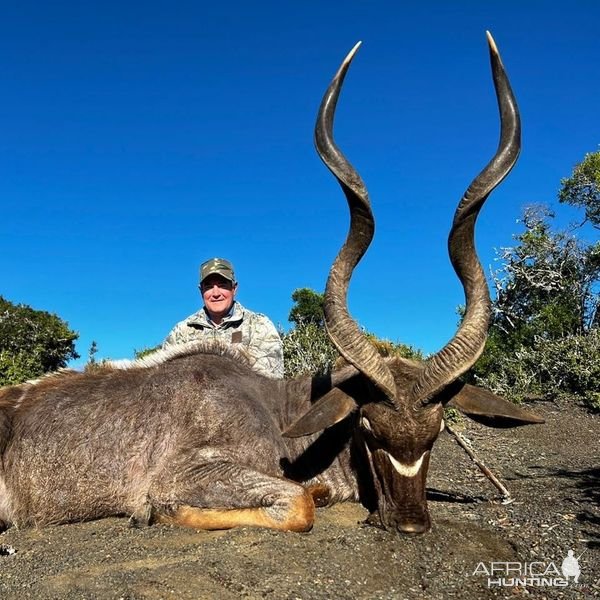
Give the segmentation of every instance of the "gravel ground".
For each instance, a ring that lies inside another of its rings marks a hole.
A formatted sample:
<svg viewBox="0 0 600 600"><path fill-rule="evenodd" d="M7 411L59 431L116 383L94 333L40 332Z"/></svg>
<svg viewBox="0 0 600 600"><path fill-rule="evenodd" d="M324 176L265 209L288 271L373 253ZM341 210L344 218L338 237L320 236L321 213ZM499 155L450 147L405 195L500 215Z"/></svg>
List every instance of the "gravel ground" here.
<svg viewBox="0 0 600 600"><path fill-rule="evenodd" d="M546 418L547 424L510 430L491 430L467 421L459 427L480 457L508 487L515 501L502 505L496 490L448 434L442 434L435 447L427 486L434 529L424 536L402 537L362 524L367 515L360 505L348 503L318 510L315 528L308 534L279 533L267 530L246 528L224 532L198 532L161 526L138 529L129 529L126 519L113 519L34 530L8 530L0 536L0 598L70 599L251 598L286 599L375 599L460 598L466 600L486 598L600 598L600 473L599 456L600 418L573 406L539 403L530 408ZM512 587L488 586L488 578L482 570L491 568L491 563L520 563L538 561L537 569L560 566L570 548L579 559L581 574L577 585L571 579L567 587L529 585Z"/></svg>

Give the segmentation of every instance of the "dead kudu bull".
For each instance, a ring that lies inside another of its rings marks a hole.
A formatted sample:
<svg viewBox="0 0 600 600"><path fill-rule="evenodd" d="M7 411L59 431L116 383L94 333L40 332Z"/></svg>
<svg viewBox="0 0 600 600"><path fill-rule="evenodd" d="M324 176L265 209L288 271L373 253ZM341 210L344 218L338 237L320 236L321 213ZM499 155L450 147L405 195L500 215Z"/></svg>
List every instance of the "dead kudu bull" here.
<svg viewBox="0 0 600 600"><path fill-rule="evenodd" d="M500 426L542 422L538 418L485 391L457 381L481 354L486 338L490 309L489 293L474 247L474 224L485 199L514 165L521 145L517 107L496 48L490 36L491 63L501 116L501 140L497 153L459 202L449 238L450 257L466 294L466 314L456 334L442 350L423 363L397 358L381 359L348 314L346 297L351 273L372 240L374 225L365 186L333 142L333 117L342 82L356 49L346 58L324 96L316 126L316 146L321 157L340 182L350 206L351 224L349 235L331 269L326 289L325 311L328 334L349 364L325 376L276 381L255 374L234 351L193 344L140 361L123 370L109 365L84 372L65 372L0 390L0 525L33 526L128 514L137 523L161 521L205 530L255 525L283 530L306 531L313 525L315 505L360 499L371 511L371 522L399 532L420 533L430 528L425 489L430 451L443 425L443 406L452 405L473 417Z"/></svg>

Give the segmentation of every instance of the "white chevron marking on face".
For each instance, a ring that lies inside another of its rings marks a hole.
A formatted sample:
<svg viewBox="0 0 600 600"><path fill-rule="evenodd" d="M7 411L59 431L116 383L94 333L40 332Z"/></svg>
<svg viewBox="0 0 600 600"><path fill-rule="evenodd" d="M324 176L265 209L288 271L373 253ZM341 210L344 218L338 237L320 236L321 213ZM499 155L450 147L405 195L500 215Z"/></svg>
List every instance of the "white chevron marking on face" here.
<svg viewBox="0 0 600 600"><path fill-rule="evenodd" d="M408 477L413 477L417 475L421 468L423 460L425 456L426 452L415 462L409 465L403 464L398 461L392 456L386 452L387 455L391 463L395 469L401 476Z"/></svg>

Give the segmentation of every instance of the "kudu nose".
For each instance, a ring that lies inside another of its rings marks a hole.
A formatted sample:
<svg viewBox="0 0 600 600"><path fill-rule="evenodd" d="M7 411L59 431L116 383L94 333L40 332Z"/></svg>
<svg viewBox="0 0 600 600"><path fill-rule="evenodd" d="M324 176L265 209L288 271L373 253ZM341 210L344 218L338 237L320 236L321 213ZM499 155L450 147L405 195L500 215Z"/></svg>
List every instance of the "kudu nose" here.
<svg viewBox="0 0 600 600"><path fill-rule="evenodd" d="M428 513L421 510L396 510L391 511L386 514L380 514L381 522L386 530L392 531L396 531L401 534L412 535L416 535L426 533L431 527L431 521Z"/></svg>
<svg viewBox="0 0 600 600"><path fill-rule="evenodd" d="M421 534L426 532L429 528L428 524L424 522L420 521L405 521L397 524L397 529L400 533L409 535L414 534Z"/></svg>

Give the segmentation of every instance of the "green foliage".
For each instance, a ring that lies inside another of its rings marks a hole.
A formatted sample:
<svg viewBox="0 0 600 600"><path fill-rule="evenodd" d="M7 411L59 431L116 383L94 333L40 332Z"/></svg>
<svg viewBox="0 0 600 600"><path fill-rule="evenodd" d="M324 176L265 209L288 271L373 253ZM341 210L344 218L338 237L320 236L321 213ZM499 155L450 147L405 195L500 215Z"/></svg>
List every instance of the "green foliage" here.
<svg viewBox="0 0 600 600"><path fill-rule="evenodd" d="M321 374L330 370L339 356L337 351L329 339L323 327L311 322L299 324L289 332L282 334L285 378L308 374Z"/></svg>
<svg viewBox="0 0 600 600"><path fill-rule="evenodd" d="M425 358L421 351L410 346L399 342L393 342L389 340L377 338L373 333L366 333L366 336L375 347L380 355L385 357L392 356L396 356L421 361Z"/></svg>
<svg viewBox="0 0 600 600"><path fill-rule="evenodd" d="M543 396L553 398L578 399L590 409L600 412L600 330L595 328L585 335L570 335L557 339L536 338L535 343L530 346L522 345L512 353L498 354L494 363L484 368L478 364L476 370L479 374L476 378L477 382L508 398L518 401L528 397Z"/></svg>
<svg viewBox="0 0 600 600"><path fill-rule="evenodd" d="M309 288L299 288L294 291L291 296L294 303L287 319L296 326L287 333L282 333L285 378L308 374L321 374L330 370L339 356L337 351L329 339L324 328L324 314L323 309L324 295Z"/></svg>
<svg viewBox="0 0 600 600"><path fill-rule="evenodd" d="M444 407L444 418L445 422L451 425L455 425L463 422L463 418L461 413L456 409L452 407Z"/></svg>
<svg viewBox="0 0 600 600"><path fill-rule="evenodd" d="M330 370L341 357L327 335L324 325L323 304L324 296L308 288L303 288L295 291L292 295L292 300L296 303L290 314L290 320L297 325L287 333L282 333L284 355L285 377L291 377L306 374L321 374ZM385 339L378 339L374 334L366 333L367 337L382 356L397 356L419 360L423 360L423 355L420 351L401 343L395 343Z"/></svg>
<svg viewBox="0 0 600 600"><path fill-rule="evenodd" d="M96 364L96 360L95 356L98 352L98 348L97 344L95 340L93 340L90 345L90 347L88 351L88 361L87 365L92 365Z"/></svg>
<svg viewBox="0 0 600 600"><path fill-rule="evenodd" d="M599 244L586 245L569 233L552 231L550 224L551 214L539 208L527 209L523 221L526 230L515 237L517 244L511 248L503 249L501 255L503 266L495 275L496 295L490 332L484 353L473 369L472 374L476 381L505 396L517 400L532 394L554 397L569 395L581 398L590 408L597 408L600 361L598 350L598 319L600 271Z"/></svg>
<svg viewBox="0 0 600 600"><path fill-rule="evenodd" d="M584 209L586 220L596 227L600 229L600 151L589 153L585 156L583 161L575 166L571 177L562 179L561 186L558 196L561 203L566 203Z"/></svg>
<svg viewBox="0 0 600 600"><path fill-rule="evenodd" d="M68 324L55 315L44 311L35 310L27 305L15 305L0 296L0 385L16 384L66 366L68 361L80 357L75 351L75 341L78 337L77 333L69 329Z"/></svg>
<svg viewBox="0 0 600 600"><path fill-rule="evenodd" d="M324 326L324 314L323 310L324 298L324 294L319 293L309 288L298 288L292 294L292 299L295 304L292 308L289 314L288 320L298 326L298 325L310 323L320 327Z"/></svg>
<svg viewBox="0 0 600 600"><path fill-rule="evenodd" d="M157 351L161 348L161 347L160 343L159 345L153 347L149 347L143 348L139 350L135 349L134 352L135 359L139 359L144 357Z"/></svg>
<svg viewBox="0 0 600 600"><path fill-rule="evenodd" d="M594 321L598 305L598 294L593 290L600 277L599 249L597 245L587 246L568 232L552 232L549 221L554 216L546 209L536 207L526 210L524 217L525 232L516 236L517 246L504 250L503 258L502 279L497 281L497 298L495 304L495 325L506 331L510 331L514 340L523 343L531 343L535 334L554 339L568 335L587 331Z"/></svg>

